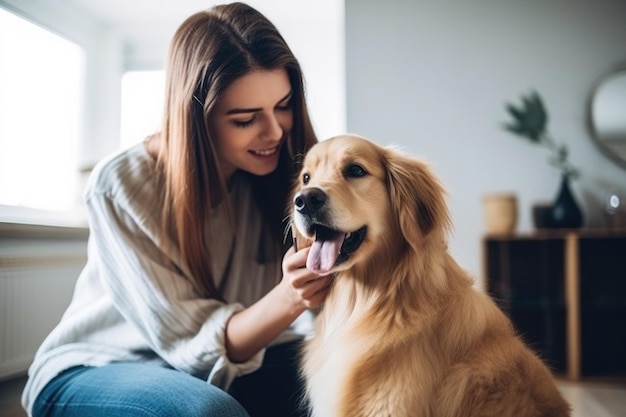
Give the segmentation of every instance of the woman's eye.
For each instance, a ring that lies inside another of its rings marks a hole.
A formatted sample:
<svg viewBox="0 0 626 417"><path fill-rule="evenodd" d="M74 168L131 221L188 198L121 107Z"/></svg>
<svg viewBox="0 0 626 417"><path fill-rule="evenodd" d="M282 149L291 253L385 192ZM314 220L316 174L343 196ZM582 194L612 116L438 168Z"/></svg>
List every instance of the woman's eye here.
<svg viewBox="0 0 626 417"><path fill-rule="evenodd" d="M306 174L303 174L302 179L303 184L307 185L310 180L310 175L308 173L304 173Z"/></svg>
<svg viewBox="0 0 626 417"><path fill-rule="evenodd" d="M356 178L365 176L367 173L364 168L359 165L355 164L351 164L345 169L344 174L346 177L351 178Z"/></svg>
<svg viewBox="0 0 626 417"><path fill-rule="evenodd" d="M289 102L287 103L282 105L276 106L276 110L281 111L291 111L292 109L291 102Z"/></svg>
<svg viewBox="0 0 626 417"><path fill-rule="evenodd" d="M237 127L244 128L249 126L254 122L254 118L252 118L248 120L239 121L241 120L233 120L233 124Z"/></svg>
<svg viewBox="0 0 626 417"><path fill-rule="evenodd" d="M292 98L291 96L287 98L282 102L276 105L275 109L279 111L291 111L292 109Z"/></svg>

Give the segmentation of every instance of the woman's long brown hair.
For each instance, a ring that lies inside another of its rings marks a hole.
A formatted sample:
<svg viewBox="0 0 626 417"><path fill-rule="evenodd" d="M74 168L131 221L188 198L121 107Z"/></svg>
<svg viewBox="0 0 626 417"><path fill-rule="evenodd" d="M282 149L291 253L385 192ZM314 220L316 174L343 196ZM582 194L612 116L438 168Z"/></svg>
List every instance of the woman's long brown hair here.
<svg viewBox="0 0 626 417"><path fill-rule="evenodd" d="M300 158L317 140L312 127L306 106L303 76L298 61L274 25L259 12L243 3L233 3L219 6L192 15L179 28L171 41L167 63L165 111L158 160L165 183L163 198L165 206L164 226L178 245L192 279L203 296L221 299L211 274L209 250L205 227L214 207L226 197L227 189L225 180L220 173L213 135L207 121L218 100L233 81L253 70L286 69L292 89L293 127L281 152L277 169L269 175L260 177L249 174L256 202L277 250L272 252L281 257L285 250L283 221L287 197ZM218 230L213 226L213 234Z"/></svg>

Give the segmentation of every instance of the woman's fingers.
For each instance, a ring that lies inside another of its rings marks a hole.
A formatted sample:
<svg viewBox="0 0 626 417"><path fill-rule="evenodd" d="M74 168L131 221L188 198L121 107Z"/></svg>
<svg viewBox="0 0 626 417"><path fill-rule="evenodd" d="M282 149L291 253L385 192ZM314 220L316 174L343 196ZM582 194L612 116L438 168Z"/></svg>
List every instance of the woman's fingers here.
<svg viewBox="0 0 626 417"><path fill-rule="evenodd" d="M283 260L283 281L288 284L299 299L308 308L314 308L320 306L326 297L330 283L334 275L321 276L311 271L306 268L306 261L310 248L305 248L296 252L292 246L287 252Z"/></svg>
<svg viewBox="0 0 626 417"><path fill-rule="evenodd" d="M282 267L284 275L288 273L288 272L303 268L306 264L306 260L309 252L309 247L296 252L292 245L288 250L283 258Z"/></svg>
<svg viewBox="0 0 626 417"><path fill-rule="evenodd" d="M331 286L334 278L334 274L332 274L327 276L321 277L317 280L316 284L322 285L318 288L316 287L319 285L311 286L310 285L309 289L316 289L313 293L305 298L305 302L308 308L314 308L318 307L323 304L327 296Z"/></svg>

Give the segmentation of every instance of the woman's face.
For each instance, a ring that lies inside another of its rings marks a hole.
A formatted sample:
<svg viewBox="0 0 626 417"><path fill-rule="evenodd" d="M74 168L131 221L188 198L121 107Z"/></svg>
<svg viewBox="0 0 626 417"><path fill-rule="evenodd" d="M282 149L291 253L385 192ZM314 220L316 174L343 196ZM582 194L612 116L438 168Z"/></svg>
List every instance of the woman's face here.
<svg viewBox="0 0 626 417"><path fill-rule="evenodd" d="M278 164L280 149L293 126L292 94L291 85L285 68L278 70L257 70L249 73L234 81L225 91L213 112L209 121L213 127L220 166L223 175L228 178L238 169L260 176L269 174L275 170Z"/></svg>

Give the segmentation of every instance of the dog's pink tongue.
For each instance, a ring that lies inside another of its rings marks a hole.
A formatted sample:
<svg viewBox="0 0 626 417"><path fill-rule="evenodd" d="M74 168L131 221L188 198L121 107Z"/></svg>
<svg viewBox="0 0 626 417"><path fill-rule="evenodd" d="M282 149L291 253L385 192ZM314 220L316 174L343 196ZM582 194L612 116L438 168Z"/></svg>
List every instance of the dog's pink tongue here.
<svg viewBox="0 0 626 417"><path fill-rule="evenodd" d="M306 266L308 269L316 273L320 274L328 272L334 265L339 255L340 249L343 242L343 235L337 234L338 235L331 240L316 240L312 245L307 259Z"/></svg>

